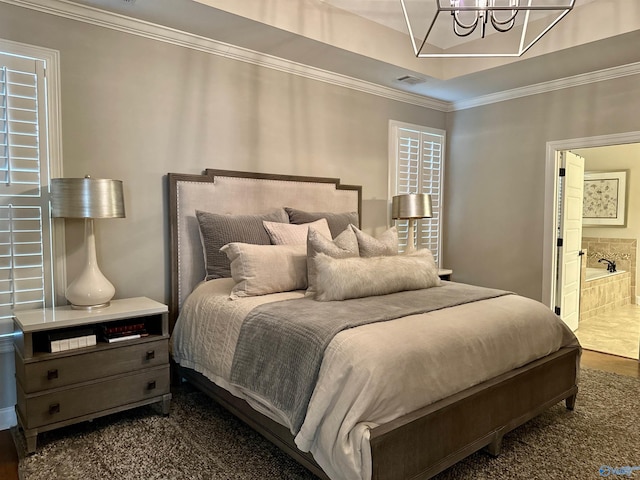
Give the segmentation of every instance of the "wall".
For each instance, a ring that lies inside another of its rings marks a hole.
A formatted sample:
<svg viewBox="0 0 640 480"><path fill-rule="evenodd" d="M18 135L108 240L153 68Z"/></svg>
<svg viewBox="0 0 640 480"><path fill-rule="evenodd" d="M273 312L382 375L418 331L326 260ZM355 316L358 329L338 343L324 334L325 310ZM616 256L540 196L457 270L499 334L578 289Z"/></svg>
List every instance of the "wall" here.
<svg viewBox="0 0 640 480"><path fill-rule="evenodd" d="M116 297L146 296L165 303L169 298L168 228L165 176L168 172L199 173L205 168L213 168L340 178L343 183L363 185L362 228L376 234L387 227L388 123L390 119L445 129L445 113L226 58L108 29L0 3L0 35L5 39L59 50L61 61L63 156L64 175L116 178L124 181L126 218L95 222L99 266L116 288ZM82 263L82 222L67 220L67 274L73 279ZM0 399L0 411L13 402L13 375L0 370L0 388L8 394Z"/></svg>
<svg viewBox="0 0 640 480"><path fill-rule="evenodd" d="M199 173L204 167L341 178L344 183L363 184L363 226L372 232L386 227L388 120L392 119L442 128L446 125L443 113L140 37L7 5L0 4L0 30L4 38L43 46L61 51L62 121L65 176L82 176L89 173L96 177L120 178L124 181L127 218L97 222L97 248L104 273L115 284L119 296L146 295L160 301L168 299L168 283L157 280L167 278L167 231L163 176L168 172ZM67 220L70 278L80 264L81 225Z"/></svg>
<svg viewBox="0 0 640 480"><path fill-rule="evenodd" d="M542 298L544 211L546 142L635 131L640 131L640 117L637 113L640 101L640 80L635 75L453 112L447 121L448 151L445 180L444 267L453 269L455 281L506 289L538 300Z"/></svg>
<svg viewBox="0 0 640 480"><path fill-rule="evenodd" d="M637 241L640 237L640 216L636 213L640 211L640 144L627 144L621 145L573 150L575 153L585 158L585 171L617 171L628 170L627 185L627 196L626 227L583 227L583 242L585 237L594 237L604 239L619 239L636 240L635 244L628 246L634 250L629 252L633 254L633 266L625 267L619 267L632 271L632 302L636 304L636 285L638 285L638 273L636 268L635 259L637 255Z"/></svg>

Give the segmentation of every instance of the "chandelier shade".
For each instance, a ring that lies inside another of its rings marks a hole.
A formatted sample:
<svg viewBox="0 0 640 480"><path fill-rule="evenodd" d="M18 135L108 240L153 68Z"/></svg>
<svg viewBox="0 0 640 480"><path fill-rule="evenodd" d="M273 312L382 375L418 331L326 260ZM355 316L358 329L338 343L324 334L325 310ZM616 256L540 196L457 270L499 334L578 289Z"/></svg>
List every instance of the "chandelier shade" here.
<svg viewBox="0 0 640 480"><path fill-rule="evenodd" d="M400 0L405 20L415 55L422 58L455 57L520 57L573 9L576 0Z"/></svg>

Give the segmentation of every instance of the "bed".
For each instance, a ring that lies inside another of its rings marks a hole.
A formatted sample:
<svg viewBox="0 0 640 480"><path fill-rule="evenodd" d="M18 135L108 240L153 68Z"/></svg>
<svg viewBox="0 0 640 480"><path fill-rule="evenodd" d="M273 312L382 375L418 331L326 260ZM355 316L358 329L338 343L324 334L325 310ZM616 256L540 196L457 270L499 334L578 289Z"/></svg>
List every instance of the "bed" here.
<svg viewBox="0 0 640 480"><path fill-rule="evenodd" d="M492 455L499 454L502 436L562 400L571 411L576 401L580 347L572 333L540 303L504 292L483 291L479 298L433 310L410 310L388 322L381 318L340 330L320 348L321 355L305 408L285 406L258 389L254 391L228 373L243 362L251 377L252 358L238 338L263 337L263 349L284 336L269 338L261 329L244 334L248 316L260 311L259 320L303 306L302 312L333 316L330 303L383 311L383 304L409 304L411 296L466 292L467 286L443 281L434 288L334 302L318 302L298 290L247 296L235 302L228 299L237 281L222 277L203 283L212 262L203 251L202 212L237 215L264 215L287 206L299 212L361 213L362 193L360 186L341 185L338 179L258 174L208 169L201 175L169 173L168 180L172 262L170 320L173 335L174 377L189 381L274 443L320 478L405 479L430 478L483 447ZM437 340L425 356L431 362L417 367L415 345L420 343L421 334L434 339L455 337L465 348L459 351L443 350ZM224 344L211 347L203 317L217 316L221 305L227 305L235 321L209 328L234 346L227 352ZM387 349L358 347L363 338L368 342L390 338ZM532 347L529 353L508 346L519 335ZM275 351L273 364L286 364L286 341ZM204 350L216 350L221 367L207 365ZM506 338L494 340L490 325L501 322ZM331 273L324 265L344 265L324 257L318 280ZM471 318L478 319L468 331L451 330ZM358 370L370 361L375 366L364 372ZM270 377L262 371L252 381ZM358 382L363 384L357 393L350 393ZM268 349L254 356L263 358Z"/></svg>

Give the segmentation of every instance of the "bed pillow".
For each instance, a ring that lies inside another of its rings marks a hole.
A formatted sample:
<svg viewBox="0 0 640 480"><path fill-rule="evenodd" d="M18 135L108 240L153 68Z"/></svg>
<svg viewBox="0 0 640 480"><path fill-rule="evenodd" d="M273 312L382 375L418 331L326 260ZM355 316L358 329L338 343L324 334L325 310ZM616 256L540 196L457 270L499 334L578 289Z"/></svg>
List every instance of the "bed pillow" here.
<svg viewBox="0 0 640 480"><path fill-rule="evenodd" d="M398 236L396 227L394 226L384 232L377 237L369 235L354 227L354 231L358 242L359 250L359 256L364 257L389 256L398 254Z"/></svg>
<svg viewBox="0 0 640 480"><path fill-rule="evenodd" d="M288 216L282 208L270 213L259 215L223 215L196 210L196 215L199 226L204 255L206 272L206 280L231 277L230 263L226 255L219 250L225 245L234 242L269 245L270 239L262 223L265 220L275 222L288 223Z"/></svg>
<svg viewBox="0 0 640 480"><path fill-rule="evenodd" d="M235 299L241 297L254 296L296 290L304 290L307 286L306 245L258 245L234 242L224 246L221 250L230 260L231 276L236 284L232 289L230 298Z"/></svg>
<svg viewBox="0 0 640 480"><path fill-rule="evenodd" d="M326 218L332 238L336 237L341 233L351 224L357 227L359 226L359 216L357 212L344 212L340 213L326 212L308 212L288 207L285 207L285 210L288 215L290 224L300 224L309 223L322 218Z"/></svg>
<svg viewBox="0 0 640 480"><path fill-rule="evenodd" d="M308 287L305 295L311 297L315 295L316 289L316 255L323 254L336 258L358 257L358 243L352 225L348 225L346 229L333 240L313 229L309 230L307 241L307 273Z"/></svg>
<svg viewBox="0 0 640 480"><path fill-rule="evenodd" d="M319 301L341 300L388 294L401 291L422 289L435 287L441 284L432 253L426 248L404 255L369 257L335 258L320 252L316 257L316 290L315 299Z"/></svg>
<svg viewBox="0 0 640 480"><path fill-rule="evenodd" d="M331 234L326 219L320 219L310 223L296 225L292 224L263 221L263 225L269 236L272 244L277 245L305 245L307 241L307 235L310 228L316 229L325 236L331 236Z"/></svg>

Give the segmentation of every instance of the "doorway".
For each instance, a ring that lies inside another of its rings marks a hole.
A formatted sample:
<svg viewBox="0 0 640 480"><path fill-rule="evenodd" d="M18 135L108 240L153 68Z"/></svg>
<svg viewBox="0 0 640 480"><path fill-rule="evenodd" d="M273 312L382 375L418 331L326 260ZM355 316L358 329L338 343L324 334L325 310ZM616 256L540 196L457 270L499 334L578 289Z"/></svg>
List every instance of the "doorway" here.
<svg viewBox="0 0 640 480"><path fill-rule="evenodd" d="M567 140L547 143L545 206L545 223L543 279L543 302L552 308L558 307L566 298L563 288L562 274L566 261L559 252L563 249L556 247L557 238L562 236L558 234L560 227L559 219L566 193L562 187L562 182L558 182L558 172L561 165L561 152L569 150L586 157L587 149L595 147L622 146L640 142L640 132L631 132L623 134ZM578 324L575 319L561 317L572 327L585 348L638 359L640 350L640 306L637 301L638 292L632 292L631 305L626 306L625 311L607 312L607 316L595 317L593 311L589 312L588 320ZM587 236L607 237L612 238L618 236L635 237L640 235L640 226L630 224L628 229L586 228ZM596 164L595 169L586 164L586 169L609 170L619 169L619 165ZM592 268L595 258L583 258L585 264L589 263ZM616 343L626 343L626 348L615 348ZM634 265L634 285L635 283L635 263ZM630 231L637 227L638 232ZM604 149L594 149L593 152ZM591 254L596 254L596 248Z"/></svg>

